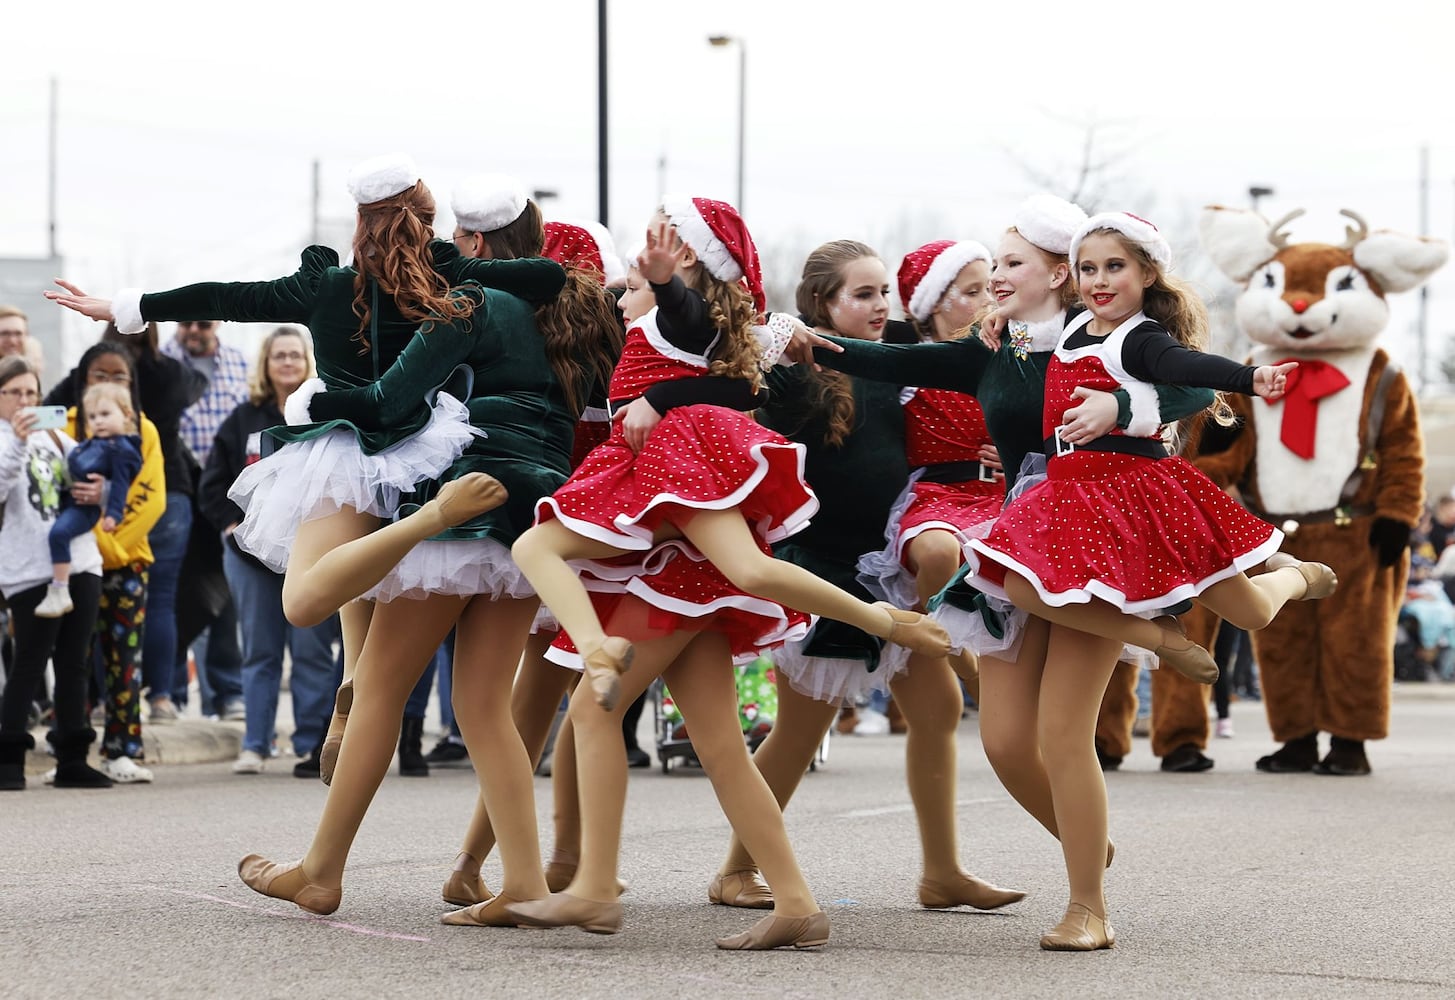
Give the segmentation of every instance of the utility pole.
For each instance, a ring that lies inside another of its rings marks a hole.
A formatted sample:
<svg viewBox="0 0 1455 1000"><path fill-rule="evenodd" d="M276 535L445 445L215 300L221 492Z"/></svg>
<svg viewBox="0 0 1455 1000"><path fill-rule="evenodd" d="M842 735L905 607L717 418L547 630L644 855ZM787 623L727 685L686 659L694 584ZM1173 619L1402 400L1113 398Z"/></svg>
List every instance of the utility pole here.
<svg viewBox="0 0 1455 1000"><path fill-rule="evenodd" d="M56 77L50 77L50 88L48 154L48 240L49 256L52 260L57 258L57 228L56 215L57 169L58 99L58 81Z"/></svg>
<svg viewBox="0 0 1455 1000"><path fill-rule="evenodd" d="M1417 322L1419 391L1422 395L1428 387L1428 305L1429 288L1427 282L1421 285L1419 292L1419 305ZM1419 199L1420 224L1419 235L1427 236L1429 232L1429 146L1425 145L1420 148L1420 172Z"/></svg>
<svg viewBox="0 0 1455 1000"><path fill-rule="evenodd" d="M320 243L320 201L321 197L320 180L320 161L316 157L312 162L311 224L310 229L310 245L316 245Z"/></svg>
<svg viewBox="0 0 1455 1000"><path fill-rule="evenodd" d="M598 214L598 220L603 227L609 227L608 216L609 194L608 171L608 143L607 0L598 0Z"/></svg>

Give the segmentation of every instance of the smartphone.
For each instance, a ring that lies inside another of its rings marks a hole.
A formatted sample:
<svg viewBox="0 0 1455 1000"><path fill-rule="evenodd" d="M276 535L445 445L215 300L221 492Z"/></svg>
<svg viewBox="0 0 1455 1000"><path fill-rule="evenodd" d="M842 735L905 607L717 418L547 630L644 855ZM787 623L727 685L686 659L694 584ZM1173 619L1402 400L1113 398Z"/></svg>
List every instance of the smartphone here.
<svg viewBox="0 0 1455 1000"><path fill-rule="evenodd" d="M67 422L67 409L63 406L38 406L26 408L37 417L34 429L41 430L61 429L65 427Z"/></svg>

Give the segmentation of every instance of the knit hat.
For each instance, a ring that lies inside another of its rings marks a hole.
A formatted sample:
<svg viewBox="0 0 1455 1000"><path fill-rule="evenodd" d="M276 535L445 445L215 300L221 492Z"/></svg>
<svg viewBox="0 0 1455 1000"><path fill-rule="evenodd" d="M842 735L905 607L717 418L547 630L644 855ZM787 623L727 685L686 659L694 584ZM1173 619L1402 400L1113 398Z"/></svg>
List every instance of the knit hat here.
<svg viewBox="0 0 1455 1000"><path fill-rule="evenodd" d="M1090 234L1099 230L1113 230L1144 249L1153 262L1164 270L1171 266L1172 251L1169 243L1152 223L1130 213L1120 212L1098 213L1089 218L1076 232L1071 242L1070 255L1074 264L1081 242Z"/></svg>
<svg viewBox="0 0 1455 1000"><path fill-rule="evenodd" d="M753 299L756 310L761 313L766 308L757 249L750 234L736 209L726 202L703 198L672 196L663 199L663 209L683 242L695 252L710 274L722 281L743 282Z"/></svg>
<svg viewBox="0 0 1455 1000"><path fill-rule="evenodd" d="M1086 212L1074 204L1049 194L1036 194L1023 201L1016 211L1013 222L1014 227L1020 235L1035 246L1047 252L1062 255L1068 254L1074 234L1087 218Z"/></svg>
<svg viewBox="0 0 1455 1000"><path fill-rule="evenodd" d="M572 264L594 270L601 275L604 285L625 277L625 269L615 250L614 242L606 228L593 221L570 222L549 221L544 224L545 238L544 255L562 264Z"/></svg>
<svg viewBox="0 0 1455 1000"><path fill-rule="evenodd" d="M350 170L347 180L348 189L355 202L360 205L371 204L399 194L414 187L421 179L418 169L411 157L403 153L391 153L367 159L357 164Z"/></svg>
<svg viewBox="0 0 1455 1000"><path fill-rule="evenodd" d="M986 247L975 241L951 241L945 240L928 243L906 255L897 273L900 296L906 310L916 321L923 322L927 320L958 274L965 266L978 260L991 261L993 256Z"/></svg>
<svg viewBox="0 0 1455 1000"><path fill-rule="evenodd" d="M529 194L516 178L500 174L482 174L466 178L452 191L451 206L458 227L468 232L490 233L505 227L518 219L525 210L529 199Z"/></svg>

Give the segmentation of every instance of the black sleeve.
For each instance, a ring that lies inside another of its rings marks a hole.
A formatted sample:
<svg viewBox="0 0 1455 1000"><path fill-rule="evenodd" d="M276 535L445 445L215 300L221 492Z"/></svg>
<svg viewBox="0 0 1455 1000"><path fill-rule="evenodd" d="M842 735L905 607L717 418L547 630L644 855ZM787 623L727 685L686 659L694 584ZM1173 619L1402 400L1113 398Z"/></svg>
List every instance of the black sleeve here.
<svg viewBox="0 0 1455 1000"><path fill-rule="evenodd" d="M1128 333L1123 344L1122 361L1127 373L1144 382L1194 386L1253 395L1254 367L1240 364L1224 357L1189 349L1178 343L1159 325L1149 322Z"/></svg>
<svg viewBox="0 0 1455 1000"><path fill-rule="evenodd" d="M658 309L657 324L664 338L674 346L696 355L706 354L717 334L711 323L706 300L698 293L687 287L680 277L674 274L667 284L651 284Z"/></svg>
<svg viewBox="0 0 1455 1000"><path fill-rule="evenodd" d="M76 373L74 369L47 393L43 401L45 405L59 405L69 407L77 405L74 389L76 377Z"/></svg>
<svg viewBox="0 0 1455 1000"><path fill-rule="evenodd" d="M748 411L757 407L757 393L750 382L744 379L724 376L702 376L657 383L643 394L647 401L662 416L674 407L698 404L715 405L741 411Z"/></svg>

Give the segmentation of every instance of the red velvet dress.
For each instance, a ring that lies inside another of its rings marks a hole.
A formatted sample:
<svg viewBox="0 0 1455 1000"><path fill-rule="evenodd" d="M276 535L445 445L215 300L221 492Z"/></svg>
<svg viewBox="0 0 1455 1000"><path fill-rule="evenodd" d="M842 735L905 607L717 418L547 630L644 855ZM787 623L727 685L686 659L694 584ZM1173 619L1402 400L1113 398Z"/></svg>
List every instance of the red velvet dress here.
<svg viewBox="0 0 1455 1000"><path fill-rule="evenodd" d="M1266 560L1281 545L1282 533L1250 513L1186 460L1175 456L1156 459L1140 455L1086 449L1050 457L1046 479L1007 505L987 537L969 543L970 583L984 591L1004 598L1004 572L1011 569L1032 582L1047 605L1060 606L1100 598L1130 613L1162 610ZM1124 335L1145 317L1135 317L1093 345L1067 350L1065 340L1092 319L1086 312L1068 327L1047 369L1042 433L1050 439L1066 411L1078 403L1071 394L1078 385L1109 391L1136 381L1119 364Z"/></svg>

